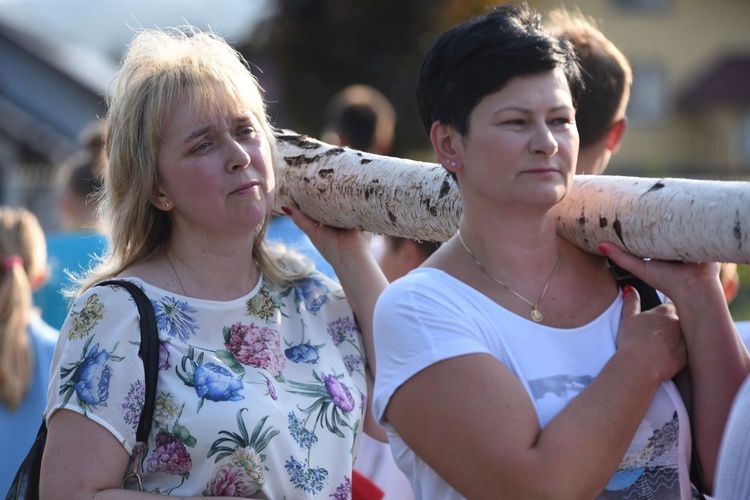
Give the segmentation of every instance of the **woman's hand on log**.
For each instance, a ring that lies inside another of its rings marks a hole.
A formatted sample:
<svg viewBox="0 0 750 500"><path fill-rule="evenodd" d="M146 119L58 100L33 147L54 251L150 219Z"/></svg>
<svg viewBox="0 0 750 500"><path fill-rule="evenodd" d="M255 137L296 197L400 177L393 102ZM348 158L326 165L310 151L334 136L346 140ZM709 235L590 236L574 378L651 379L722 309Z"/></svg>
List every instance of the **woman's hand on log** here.
<svg viewBox="0 0 750 500"><path fill-rule="evenodd" d="M665 294L672 301L677 305L693 303L699 305L706 294L723 293L719 277L719 264L714 262L696 264L692 263L672 262L656 260L645 260L627 253L614 244L608 242L600 245L599 250L619 266L635 275L654 288Z"/></svg>

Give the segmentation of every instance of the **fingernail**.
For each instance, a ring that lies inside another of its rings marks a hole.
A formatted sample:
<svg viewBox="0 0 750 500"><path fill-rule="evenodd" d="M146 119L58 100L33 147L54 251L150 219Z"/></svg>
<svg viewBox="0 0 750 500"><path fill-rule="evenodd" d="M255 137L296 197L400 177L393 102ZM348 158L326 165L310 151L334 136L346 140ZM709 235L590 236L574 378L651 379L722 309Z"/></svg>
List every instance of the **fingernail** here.
<svg viewBox="0 0 750 500"><path fill-rule="evenodd" d="M598 246L599 251L606 256L607 255L608 255L606 246L602 244Z"/></svg>
<svg viewBox="0 0 750 500"><path fill-rule="evenodd" d="M291 216L292 214L292 210L289 208L285 206L282 206L281 209L286 215Z"/></svg>
<svg viewBox="0 0 750 500"><path fill-rule="evenodd" d="M625 285L623 288L622 293L623 291L623 296L626 296L633 292L633 287L630 285Z"/></svg>

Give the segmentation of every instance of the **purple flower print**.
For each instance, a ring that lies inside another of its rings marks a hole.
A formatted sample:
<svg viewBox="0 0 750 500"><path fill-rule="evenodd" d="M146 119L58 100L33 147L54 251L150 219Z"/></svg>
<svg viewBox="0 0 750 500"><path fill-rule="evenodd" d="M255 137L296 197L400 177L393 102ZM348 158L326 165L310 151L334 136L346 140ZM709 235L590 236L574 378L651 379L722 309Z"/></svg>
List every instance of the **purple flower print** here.
<svg viewBox="0 0 750 500"><path fill-rule="evenodd" d="M267 390L270 396L274 401L278 400L278 396L275 387L272 382L270 378L266 377L265 379L266 379Z"/></svg>
<svg viewBox="0 0 750 500"><path fill-rule="evenodd" d="M146 471L150 473L163 472L175 475L184 475L190 472L192 465L192 461L184 443L171 433L161 432L156 435L155 440L156 446L153 452L149 456L146 462Z"/></svg>
<svg viewBox="0 0 750 500"><path fill-rule="evenodd" d="M281 353L280 338L278 332L268 327L262 327L254 324L246 325L237 323L231 327L224 329L225 347L241 364L258 368L265 369L275 377L279 375L285 366L285 358Z"/></svg>
<svg viewBox="0 0 750 500"><path fill-rule="evenodd" d="M335 500L348 500L352 498L352 493L351 482L349 477L345 477L345 481L337 487L333 494L329 495L329 498L333 498Z"/></svg>
<svg viewBox="0 0 750 500"><path fill-rule="evenodd" d="M356 332L359 332L359 328L351 316L346 316L330 322L327 325L327 330L333 341L334 345L338 347L345 341L352 338Z"/></svg>
<svg viewBox="0 0 750 500"><path fill-rule="evenodd" d="M131 425L133 429L137 428L144 403L145 395L145 389L143 381L139 380L132 384L125 398L125 402L121 405L124 412L123 418L125 422Z"/></svg>
<svg viewBox="0 0 750 500"><path fill-rule="evenodd" d="M240 465L235 463L224 465L217 470L203 494L205 496L236 497L242 497L246 498L258 492L260 488L258 484L251 480L246 469Z"/></svg>
<svg viewBox="0 0 750 500"><path fill-rule="evenodd" d="M162 371L167 371L171 366L170 360L169 343L165 341L159 340L159 364L158 369Z"/></svg>
<svg viewBox="0 0 750 500"><path fill-rule="evenodd" d="M348 388L340 382L338 378L334 375L327 375L321 371L321 379L323 380L325 387L332 399L335 406L346 412L352 411L355 407L355 402Z"/></svg>

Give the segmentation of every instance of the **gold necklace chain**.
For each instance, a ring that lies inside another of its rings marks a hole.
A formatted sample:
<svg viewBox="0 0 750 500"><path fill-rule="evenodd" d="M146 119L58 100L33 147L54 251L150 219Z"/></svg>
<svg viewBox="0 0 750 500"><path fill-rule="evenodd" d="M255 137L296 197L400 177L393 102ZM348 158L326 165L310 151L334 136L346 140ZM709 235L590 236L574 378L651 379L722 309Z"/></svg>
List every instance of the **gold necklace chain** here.
<svg viewBox="0 0 750 500"><path fill-rule="evenodd" d="M511 288L501 280L491 275L466 244L459 231L457 231L458 238L466 251L475 263L486 276L506 289L525 303L532 308L530 315L533 321L540 324L544 319L543 314L539 311L538 306L543 299L550 283L552 277L560 258L558 255L551 269L542 292L538 300L534 303L527 299Z"/></svg>
<svg viewBox="0 0 750 500"><path fill-rule="evenodd" d="M168 262L180 286L182 293L183 296L187 296L185 289L182 283L179 275L176 271L174 267L167 251L165 249L165 255Z"/></svg>

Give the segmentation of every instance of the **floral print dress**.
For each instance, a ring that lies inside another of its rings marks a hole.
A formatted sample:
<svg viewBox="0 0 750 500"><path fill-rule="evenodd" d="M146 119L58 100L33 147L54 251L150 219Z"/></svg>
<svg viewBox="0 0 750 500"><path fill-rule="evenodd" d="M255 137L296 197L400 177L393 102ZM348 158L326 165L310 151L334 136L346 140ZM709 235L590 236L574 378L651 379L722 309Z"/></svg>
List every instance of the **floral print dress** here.
<svg viewBox="0 0 750 500"><path fill-rule="evenodd" d="M231 301L209 301L176 295L135 278L128 279L142 288L153 304L159 329L160 346L157 394L148 452L142 464L145 491L190 496L232 496L248 498L350 498L352 468L365 416L366 388L364 346L353 313L338 284L316 272L294 287L281 289L263 278L247 296ZM48 398L47 419L59 408L76 411L106 427L131 454L135 441L135 432L144 400L144 370L137 351L140 343L139 319L135 302L125 289L116 285L90 288L75 301L63 327L54 357Z"/></svg>

